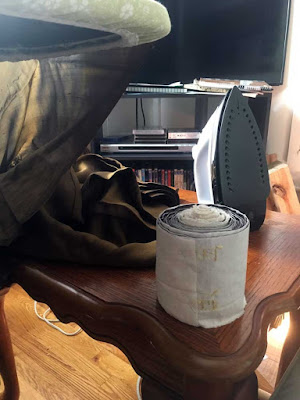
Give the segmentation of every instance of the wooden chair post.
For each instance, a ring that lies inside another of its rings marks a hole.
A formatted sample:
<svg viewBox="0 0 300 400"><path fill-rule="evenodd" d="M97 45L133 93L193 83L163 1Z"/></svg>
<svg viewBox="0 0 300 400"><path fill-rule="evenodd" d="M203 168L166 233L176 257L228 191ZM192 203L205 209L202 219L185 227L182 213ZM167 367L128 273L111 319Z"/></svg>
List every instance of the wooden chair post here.
<svg viewBox="0 0 300 400"><path fill-rule="evenodd" d="M0 400L17 400L19 397L19 387L17 375L16 370L15 361L10 336L7 324L4 311L4 302L5 296L10 289L2 289L0 292L0 373L3 379L4 385L4 393L0 396Z"/></svg>
<svg viewBox="0 0 300 400"><path fill-rule="evenodd" d="M300 308L299 310L290 312L290 324L289 331L284 344L282 351L276 382L276 387L278 385L281 379L287 368L292 361L297 352L300 347Z"/></svg>

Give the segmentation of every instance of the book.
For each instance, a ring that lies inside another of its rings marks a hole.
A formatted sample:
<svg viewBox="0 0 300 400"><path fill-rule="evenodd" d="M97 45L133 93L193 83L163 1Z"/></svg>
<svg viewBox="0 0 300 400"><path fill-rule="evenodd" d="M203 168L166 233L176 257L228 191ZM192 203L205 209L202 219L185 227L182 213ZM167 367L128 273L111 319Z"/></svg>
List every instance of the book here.
<svg viewBox="0 0 300 400"><path fill-rule="evenodd" d="M142 179L141 168L140 170L139 168L138 173L138 177L141 182Z"/></svg>
<svg viewBox="0 0 300 400"><path fill-rule="evenodd" d="M176 169L174 169L174 185L177 189L178 187L178 170Z"/></svg>
<svg viewBox="0 0 300 400"><path fill-rule="evenodd" d="M138 180L144 182L153 182L161 184L168 186L172 186L180 189L195 190L194 186L193 171L194 170L182 168L178 169L150 168L141 168L137 169L132 167L132 169Z"/></svg>
<svg viewBox="0 0 300 400"><path fill-rule="evenodd" d="M158 183L158 171L156 167L154 170L154 177L153 182Z"/></svg>
<svg viewBox="0 0 300 400"><path fill-rule="evenodd" d="M252 80L247 81L214 79L206 78L201 78L198 80L194 79L193 83L185 84L184 87L190 90L197 91L209 92L220 93L225 93L229 90L236 86L242 91L259 92L270 92L274 89L264 81L250 81Z"/></svg>
<svg viewBox="0 0 300 400"><path fill-rule="evenodd" d="M180 188L183 189L184 189L184 170L182 169L180 169Z"/></svg>

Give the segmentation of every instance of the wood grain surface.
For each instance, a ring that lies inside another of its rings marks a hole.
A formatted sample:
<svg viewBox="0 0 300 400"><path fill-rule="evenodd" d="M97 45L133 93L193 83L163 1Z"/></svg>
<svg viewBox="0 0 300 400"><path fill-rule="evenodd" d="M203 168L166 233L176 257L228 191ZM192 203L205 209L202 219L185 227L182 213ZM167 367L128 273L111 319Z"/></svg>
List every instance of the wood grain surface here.
<svg viewBox="0 0 300 400"><path fill-rule="evenodd" d="M245 343L251 332L253 315L259 303L267 297L287 291L299 276L300 258L300 226L297 217L290 217L288 228L284 222L285 216L273 212L270 217L259 231L251 233L248 261L246 296L248 304L244 316L232 323L220 328L212 329L206 329L191 327L176 320L164 312L156 300L155 280L153 270L120 269L104 268L58 263L48 263L28 262L26 268L27 274L32 268L32 273L35 279L42 279L44 275L54 279L65 284L69 284L107 303L116 303L136 307L146 312L161 322L179 340L200 352L215 356L234 353ZM16 277L22 279L22 273L20 269ZM36 269L40 273L34 273Z"/></svg>
<svg viewBox="0 0 300 400"><path fill-rule="evenodd" d="M137 376L124 354L115 347L109 344L96 341L83 332L74 337L68 337L51 328L36 317L33 307L33 300L16 284L6 296L5 307L15 355L20 386L20 400L132 400L136 400L136 389ZM74 327L64 327L65 330L72 331ZM39 311L44 310L44 306L39 306Z"/></svg>
<svg viewBox="0 0 300 400"><path fill-rule="evenodd" d="M295 214L300 215L300 206L298 198L291 174L288 165L283 163L276 163L273 167L269 169L270 189L269 203L274 207L273 209L282 213L289 214Z"/></svg>

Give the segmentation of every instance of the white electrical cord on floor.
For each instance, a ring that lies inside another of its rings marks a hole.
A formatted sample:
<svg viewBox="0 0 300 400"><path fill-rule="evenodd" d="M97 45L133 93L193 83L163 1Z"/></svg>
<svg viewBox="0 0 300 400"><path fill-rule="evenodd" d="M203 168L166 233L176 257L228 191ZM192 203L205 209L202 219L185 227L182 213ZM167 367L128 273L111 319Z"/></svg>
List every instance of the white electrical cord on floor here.
<svg viewBox="0 0 300 400"><path fill-rule="evenodd" d="M141 392L140 390L142 378L139 375L137 382L136 388L137 396L138 400L143 400L141 396Z"/></svg>
<svg viewBox="0 0 300 400"><path fill-rule="evenodd" d="M34 311L38 318L46 323L51 327L57 330L63 334L67 336L74 336L80 333L82 330L83 329L79 328L74 332L67 332L54 324L60 322L58 319L47 319L48 314L52 311L51 310L50 308L46 309L42 316L40 315L37 310L37 304L38 304L35 300L34 302Z"/></svg>

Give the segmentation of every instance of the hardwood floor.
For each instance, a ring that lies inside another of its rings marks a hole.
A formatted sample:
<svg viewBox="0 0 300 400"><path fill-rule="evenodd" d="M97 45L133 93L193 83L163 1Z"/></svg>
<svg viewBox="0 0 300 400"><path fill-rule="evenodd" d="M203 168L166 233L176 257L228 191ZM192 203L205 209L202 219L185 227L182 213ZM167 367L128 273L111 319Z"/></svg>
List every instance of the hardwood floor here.
<svg viewBox="0 0 300 400"><path fill-rule="evenodd" d="M36 317L33 308L33 300L16 284L10 291L6 297L5 308L12 339L20 384L21 395L20 400L116 400L137 400L136 389L137 376L123 353L112 345L95 341L82 332L78 336L68 337L51 328ZM258 369L258 375L260 387L269 392L273 390L281 351L282 341L271 338L267 353L268 357L262 363ZM76 326L71 326L64 329L71 331ZM0 381L0 394L2 390Z"/></svg>
<svg viewBox="0 0 300 400"><path fill-rule="evenodd" d="M5 308L16 358L17 370L20 382L21 400L70 400L136 400L136 386L137 376L124 354L112 345L95 341L82 332L78 336L68 337L51 328L37 318L33 309L33 300L18 286L14 286L6 297Z"/></svg>
<svg viewBox="0 0 300 400"><path fill-rule="evenodd" d="M270 393L272 393L274 389L276 381L280 359L283 345L288 332L289 326L289 314L287 313L281 325L276 329L271 329L268 333L268 344L265 358L260 365L256 371L260 388Z"/></svg>

